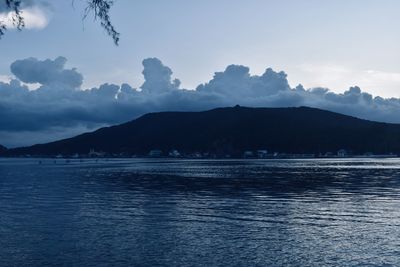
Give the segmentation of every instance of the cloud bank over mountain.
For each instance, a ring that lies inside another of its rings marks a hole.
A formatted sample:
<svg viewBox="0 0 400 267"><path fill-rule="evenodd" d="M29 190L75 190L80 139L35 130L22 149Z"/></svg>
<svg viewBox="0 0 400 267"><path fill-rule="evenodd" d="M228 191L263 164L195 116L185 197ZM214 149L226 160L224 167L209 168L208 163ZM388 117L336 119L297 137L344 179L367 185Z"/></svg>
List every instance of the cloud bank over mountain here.
<svg viewBox="0 0 400 267"><path fill-rule="evenodd" d="M248 67L237 65L230 65L223 71L215 73L213 79L192 90L181 88L179 80L173 78L173 71L156 58L148 58L143 61L143 74L145 81L139 88L133 88L127 84L104 84L96 88L86 89L81 88L84 77L75 68L67 69L65 65L67 60L63 56L55 59L40 60L35 58L18 60L11 64L11 71L16 78L8 82L0 82L0 143L10 146L17 146L50 141L70 136L101 127L131 120L145 113L161 111L198 111L217 107L238 105L258 107L278 107L307 106L325 109L366 119L389 122L400 122L400 99L386 99L363 92L359 87L352 87L341 95L324 88L314 88L306 89L299 85L293 89L288 82L285 72L277 72L269 68L261 75L251 75ZM26 84L39 84L38 89L30 90Z"/></svg>

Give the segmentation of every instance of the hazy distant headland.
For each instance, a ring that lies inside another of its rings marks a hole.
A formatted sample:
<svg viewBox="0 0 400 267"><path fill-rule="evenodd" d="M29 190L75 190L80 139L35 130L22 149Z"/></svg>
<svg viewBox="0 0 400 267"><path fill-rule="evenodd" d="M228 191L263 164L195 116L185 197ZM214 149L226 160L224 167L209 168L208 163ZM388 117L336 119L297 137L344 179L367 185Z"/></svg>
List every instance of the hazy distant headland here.
<svg viewBox="0 0 400 267"><path fill-rule="evenodd" d="M237 106L226 108L220 108L202 112L172 112L150 113L132 121L119 125L103 128L93 132L54 142L26 147L11 149L2 152L2 156L93 157L111 156L122 157L130 156L177 157L207 157L226 158L259 157L263 158L272 157L319 157L361 155L367 156L378 155L397 155L400 151L400 124L374 122L319 109L305 107L293 108L250 108Z"/></svg>

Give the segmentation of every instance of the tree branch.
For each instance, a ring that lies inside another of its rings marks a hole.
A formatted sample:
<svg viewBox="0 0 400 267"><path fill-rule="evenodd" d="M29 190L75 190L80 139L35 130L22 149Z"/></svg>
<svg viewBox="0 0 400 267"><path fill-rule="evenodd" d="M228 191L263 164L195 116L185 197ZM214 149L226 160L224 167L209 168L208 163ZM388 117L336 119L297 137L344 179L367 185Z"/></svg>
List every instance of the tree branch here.
<svg viewBox="0 0 400 267"><path fill-rule="evenodd" d="M84 18L85 20L89 14L89 13L93 12L94 14L94 18L95 20L99 19L101 26L106 30L107 34L111 36L116 46L117 45L118 45L120 37L120 33L116 31L116 30L112 24L110 18L109 13L112 5L114 1L112 0L88 0L88 5L85 9Z"/></svg>
<svg viewBox="0 0 400 267"><path fill-rule="evenodd" d="M107 34L111 37L116 45L118 45L120 38L120 33L116 31L116 30L111 21L109 14L111 7L115 0L87 0L87 7L85 8L84 15L83 19L86 19L89 14L93 12L95 20L99 20L101 25L105 30ZM22 15L21 6L21 0L0 0L1 1L5 1L6 6L12 13L12 23L18 30L22 30L25 26L24 19ZM0 38L4 35L7 29L7 26L4 22L0 21Z"/></svg>
<svg viewBox="0 0 400 267"><path fill-rule="evenodd" d="M24 20L22 16L22 12L20 8L21 4L21 0L5 0L5 5L6 3L7 8L11 10L13 14L12 17L12 22L15 27L19 30L23 29L25 25ZM7 27L5 23L0 21L0 38L4 35L6 30L7 30Z"/></svg>

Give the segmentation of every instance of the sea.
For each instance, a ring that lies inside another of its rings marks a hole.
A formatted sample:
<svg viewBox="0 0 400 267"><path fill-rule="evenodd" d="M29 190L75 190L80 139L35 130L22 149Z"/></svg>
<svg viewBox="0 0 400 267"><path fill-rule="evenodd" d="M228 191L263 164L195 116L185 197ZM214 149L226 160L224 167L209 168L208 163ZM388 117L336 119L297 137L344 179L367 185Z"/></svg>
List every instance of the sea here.
<svg viewBox="0 0 400 267"><path fill-rule="evenodd" d="M362 159L220 160L148 159L0 159L0 266L400 266L400 159Z"/></svg>

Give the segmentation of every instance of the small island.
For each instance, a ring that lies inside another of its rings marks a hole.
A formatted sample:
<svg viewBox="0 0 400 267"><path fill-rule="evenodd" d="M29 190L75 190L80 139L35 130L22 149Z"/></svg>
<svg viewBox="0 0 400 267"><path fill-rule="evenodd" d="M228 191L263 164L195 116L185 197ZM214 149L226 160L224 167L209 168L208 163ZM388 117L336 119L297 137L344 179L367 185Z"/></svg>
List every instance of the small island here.
<svg viewBox="0 0 400 267"><path fill-rule="evenodd" d="M184 158L277 158L354 157L396 157L400 152L400 125L369 121L328 111L308 107L288 108L252 108L236 106L225 108L219 108L202 112L170 112L150 113L132 121L119 125L103 128L93 132L54 142L26 147L3 150L2 156L13 157L69 157L73 158L90 157L161 157Z"/></svg>

